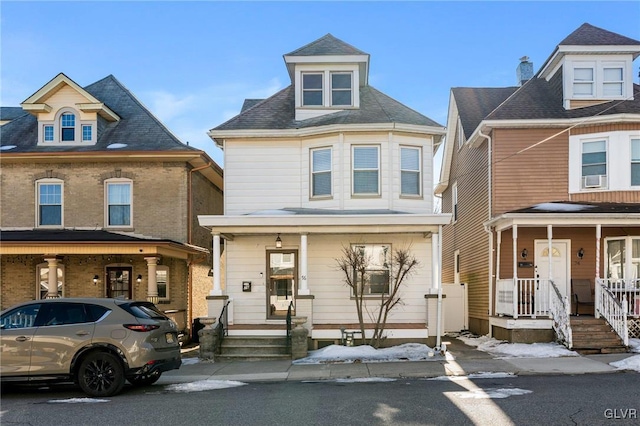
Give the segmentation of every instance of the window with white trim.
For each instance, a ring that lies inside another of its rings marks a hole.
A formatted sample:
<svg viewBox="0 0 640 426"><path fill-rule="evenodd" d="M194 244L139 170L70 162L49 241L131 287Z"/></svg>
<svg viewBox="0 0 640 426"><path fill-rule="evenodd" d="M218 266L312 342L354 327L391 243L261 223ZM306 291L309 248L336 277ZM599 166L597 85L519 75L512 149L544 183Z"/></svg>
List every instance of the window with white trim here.
<svg viewBox="0 0 640 426"><path fill-rule="evenodd" d="M332 195L332 148L319 148L311 150L311 197L326 197Z"/></svg>
<svg viewBox="0 0 640 426"><path fill-rule="evenodd" d="M354 269L353 274L354 281L363 296L374 295L388 294L391 274L391 244L357 244L352 246L352 249L357 251L358 254L363 257L365 267L363 272Z"/></svg>
<svg viewBox="0 0 640 426"><path fill-rule="evenodd" d="M401 195L417 196L421 196L421 148L417 147L401 147L400 152L401 186Z"/></svg>
<svg viewBox="0 0 640 426"><path fill-rule="evenodd" d="M631 139L631 186L640 186L640 138L638 139Z"/></svg>
<svg viewBox="0 0 640 426"><path fill-rule="evenodd" d="M462 148L464 144L465 140L464 133L461 120L459 116L458 118L457 123L457 133L458 149Z"/></svg>
<svg viewBox="0 0 640 426"><path fill-rule="evenodd" d="M630 64L622 60L618 61L607 61L600 59L588 61L580 60L569 60L568 68L568 80L565 82L570 85L567 89L567 98L579 100L584 99L623 99L627 96L627 92L631 90L631 81L626 81L629 79L627 69L630 69Z"/></svg>
<svg viewBox="0 0 640 426"><path fill-rule="evenodd" d="M58 179L41 179L36 182L36 222L38 227L59 227L63 226L63 181Z"/></svg>
<svg viewBox="0 0 640 426"><path fill-rule="evenodd" d="M605 239L606 244L605 246L606 254L605 260L606 278L614 280L638 280L640 277L640 237L636 236L628 236L626 237L614 237Z"/></svg>
<svg viewBox="0 0 640 426"><path fill-rule="evenodd" d="M352 151L353 155L353 185L352 189L354 195L379 195L380 181L380 169L379 146L354 146Z"/></svg>
<svg viewBox="0 0 640 426"><path fill-rule="evenodd" d="M52 125L44 125L43 128L43 133L44 141L47 142L53 142L54 140L54 126Z"/></svg>
<svg viewBox="0 0 640 426"><path fill-rule="evenodd" d="M41 144L81 145L94 144L96 141L95 129L98 122L94 119L81 119L78 111L70 107L64 107L59 110L54 119L41 121L38 128L38 143Z"/></svg>
<svg viewBox="0 0 640 426"><path fill-rule="evenodd" d="M331 106L350 106L353 104L352 89L352 72L333 72L331 75Z"/></svg>
<svg viewBox="0 0 640 426"><path fill-rule="evenodd" d="M49 292L49 268L48 263L42 263L37 265L36 270L36 275L37 279L36 286L36 299L46 299ZM64 286L64 265L57 265L57 293L59 297L65 297Z"/></svg>
<svg viewBox="0 0 640 426"><path fill-rule="evenodd" d="M60 120L61 138L60 140L64 142L71 141L75 141L75 128L76 118L74 113L66 112L61 115Z"/></svg>
<svg viewBox="0 0 640 426"><path fill-rule="evenodd" d="M92 126L90 125L82 125L82 141L84 142L93 140L92 139Z"/></svg>
<svg viewBox="0 0 640 426"><path fill-rule="evenodd" d="M581 97L583 96L588 97L594 96L594 77L595 71L594 67L575 67L573 71L573 92L574 96Z"/></svg>
<svg viewBox="0 0 640 426"><path fill-rule="evenodd" d="M117 179L105 181L106 217L106 227L130 227L132 224L132 184L131 180Z"/></svg>
<svg viewBox="0 0 640 426"><path fill-rule="evenodd" d="M603 70L603 95L606 97L619 97L623 95L624 81L623 75L623 71L624 71L622 67L604 67Z"/></svg>
<svg viewBox="0 0 640 426"><path fill-rule="evenodd" d="M302 106L323 106L323 73L302 73Z"/></svg>
<svg viewBox="0 0 640 426"><path fill-rule="evenodd" d="M607 140L599 140L597 141L582 142L582 188L601 188L607 186Z"/></svg>
<svg viewBox="0 0 640 426"><path fill-rule="evenodd" d="M452 211L453 221L456 222L458 218L458 189L457 182L453 182L455 183L452 186Z"/></svg>
<svg viewBox="0 0 640 426"><path fill-rule="evenodd" d="M158 292L158 296L159 300L170 300L170 295L169 288L170 290L169 281L169 267L162 265L158 265L156 271L156 280Z"/></svg>

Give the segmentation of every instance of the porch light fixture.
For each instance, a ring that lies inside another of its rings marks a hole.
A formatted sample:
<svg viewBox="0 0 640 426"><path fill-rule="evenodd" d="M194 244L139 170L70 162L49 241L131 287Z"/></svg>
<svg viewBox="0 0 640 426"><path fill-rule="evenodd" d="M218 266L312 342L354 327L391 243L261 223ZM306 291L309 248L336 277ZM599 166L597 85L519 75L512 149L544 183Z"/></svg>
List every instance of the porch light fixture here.
<svg viewBox="0 0 640 426"><path fill-rule="evenodd" d="M93 280L94 285L97 284L98 280L99 280L99 276L98 275L94 275Z"/></svg>
<svg viewBox="0 0 640 426"><path fill-rule="evenodd" d="M526 259L528 255L528 250L525 248L524 248L521 253L521 257L524 259Z"/></svg>
<svg viewBox="0 0 640 426"><path fill-rule="evenodd" d="M142 275L140 273L137 277L137 282L138 284L141 283L142 279Z"/></svg>
<svg viewBox="0 0 640 426"><path fill-rule="evenodd" d="M280 237L280 234L278 234L276 239L275 242L276 248L282 248L282 241Z"/></svg>
<svg viewBox="0 0 640 426"><path fill-rule="evenodd" d="M577 251L577 256L580 260L581 259L584 257L584 250L585 249L581 248Z"/></svg>

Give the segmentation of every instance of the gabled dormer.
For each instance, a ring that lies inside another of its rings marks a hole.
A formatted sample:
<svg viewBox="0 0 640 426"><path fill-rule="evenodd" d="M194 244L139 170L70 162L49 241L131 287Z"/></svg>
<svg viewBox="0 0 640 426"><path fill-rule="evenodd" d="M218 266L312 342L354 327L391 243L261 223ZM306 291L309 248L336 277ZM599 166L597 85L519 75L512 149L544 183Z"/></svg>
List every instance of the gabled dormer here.
<svg viewBox="0 0 640 426"><path fill-rule="evenodd" d="M635 40L585 23L560 43L538 73L538 77L550 81L555 78L561 79L563 91L563 105L566 110L590 106L616 100L633 100L633 62L640 54L640 41Z"/></svg>
<svg viewBox="0 0 640 426"><path fill-rule="evenodd" d="M329 34L321 38L283 56L295 91L295 120L303 120L348 109L356 109L360 107L360 95L359 88L368 85L369 55Z"/></svg>
<svg viewBox="0 0 640 426"><path fill-rule="evenodd" d="M99 122L117 122L121 118L105 105L65 75L60 73L21 104L22 109L34 115L38 122L38 137L37 144L41 146L72 146L95 145L98 137Z"/></svg>

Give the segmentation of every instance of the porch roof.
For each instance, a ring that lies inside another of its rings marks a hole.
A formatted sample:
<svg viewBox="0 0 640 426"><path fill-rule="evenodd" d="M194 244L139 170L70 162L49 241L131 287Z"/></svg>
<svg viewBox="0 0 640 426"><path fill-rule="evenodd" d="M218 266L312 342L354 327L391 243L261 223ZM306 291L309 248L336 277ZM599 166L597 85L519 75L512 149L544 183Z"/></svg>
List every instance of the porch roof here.
<svg viewBox="0 0 640 426"><path fill-rule="evenodd" d="M451 214L415 214L390 210L340 210L289 208L273 210L259 211L244 215L204 215L198 216L200 225L214 232L218 232L229 237L233 235L255 235L279 233L344 234L367 233L437 233L440 226L450 223Z"/></svg>
<svg viewBox="0 0 640 426"><path fill-rule="evenodd" d="M45 230L34 230L1 230L1 237L0 254L5 255L14 254L18 255L31 254L53 255L70 254L85 255L102 254L118 254L151 256L160 255L177 258L185 259L190 255L208 253L208 249L167 239L159 239L128 233L113 232L102 230L71 230L67 229Z"/></svg>
<svg viewBox="0 0 640 426"><path fill-rule="evenodd" d="M640 204L622 203L603 203L583 202L555 201L553 202L543 203L507 212L484 223L485 227L494 227L498 231L510 228L515 225L522 226L542 226L553 225L566 227L603 226L640 226Z"/></svg>

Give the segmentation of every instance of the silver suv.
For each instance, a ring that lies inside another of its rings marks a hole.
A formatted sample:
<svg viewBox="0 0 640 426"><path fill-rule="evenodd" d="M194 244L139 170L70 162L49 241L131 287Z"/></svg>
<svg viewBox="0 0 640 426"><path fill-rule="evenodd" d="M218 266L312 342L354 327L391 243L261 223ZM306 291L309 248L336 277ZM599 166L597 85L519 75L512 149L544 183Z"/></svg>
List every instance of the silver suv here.
<svg viewBox="0 0 640 426"><path fill-rule="evenodd" d="M42 381L75 381L87 395L98 397L112 396L121 391L127 379L133 386L143 386L153 384L159 379L162 372L180 368L181 358L176 325L150 302L115 299L85 298L58 298L21 303L0 313L0 344L1 350L0 377L2 382L17 381L37 382Z"/></svg>

